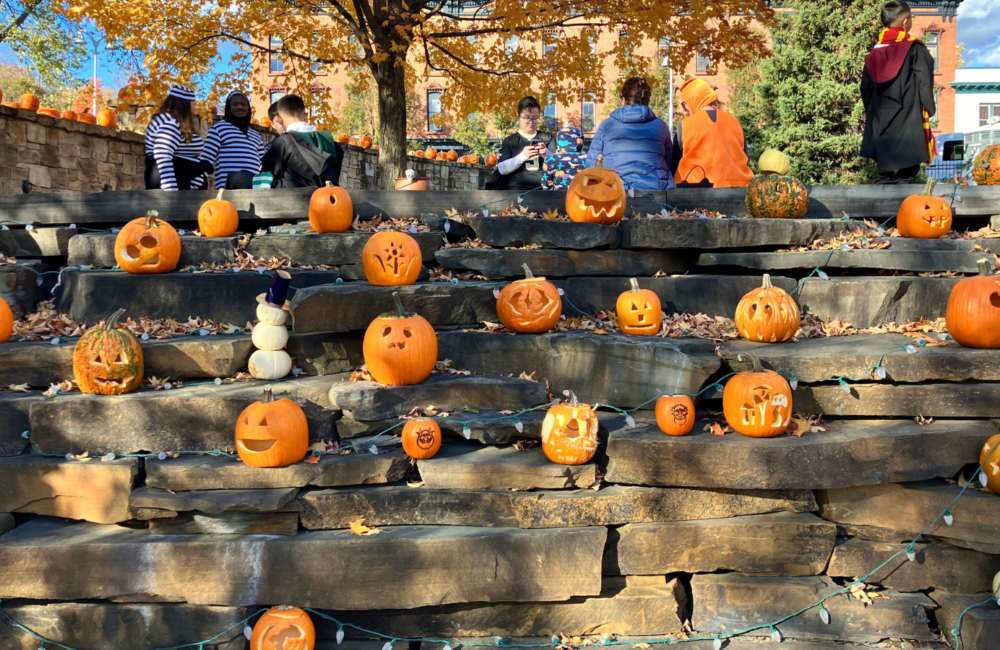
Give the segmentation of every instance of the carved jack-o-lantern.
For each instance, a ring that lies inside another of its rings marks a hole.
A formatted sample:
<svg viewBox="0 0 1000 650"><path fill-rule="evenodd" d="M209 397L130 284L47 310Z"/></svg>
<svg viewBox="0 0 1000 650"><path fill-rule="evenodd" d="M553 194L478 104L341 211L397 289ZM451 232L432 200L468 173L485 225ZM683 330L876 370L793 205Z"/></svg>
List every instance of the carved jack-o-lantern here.
<svg viewBox="0 0 1000 650"><path fill-rule="evenodd" d="M169 223L156 219L156 211L150 211L146 217L133 220L120 230L115 241L114 250L116 262L120 268L132 274L152 274L171 272L180 260L180 239L176 231Z"/></svg>
<svg viewBox="0 0 1000 650"><path fill-rule="evenodd" d="M659 332L661 325L661 303L658 295L648 289L644 290L640 289L636 278L630 278L631 289L621 294L618 298L616 308L619 327L623 333L638 335L653 335Z"/></svg>
<svg viewBox="0 0 1000 650"><path fill-rule="evenodd" d="M422 255L417 241L407 234L393 231L382 231L374 234L365 245L362 255L363 268L367 279L370 284L378 286L399 286L415 284L422 266Z"/></svg>
<svg viewBox="0 0 1000 650"><path fill-rule="evenodd" d="M279 606L271 609L262 615L254 627L250 642L250 650L313 650L315 646L315 628L308 614L297 607Z"/></svg>
<svg viewBox="0 0 1000 650"><path fill-rule="evenodd" d="M740 372L728 381L723 392L723 410L727 422L735 431L750 437L776 437L785 431L790 421L792 412L792 402L791 389L787 381L776 372L763 369L758 358L750 352L740 352L737 360L749 359L752 363L752 371Z"/></svg>
<svg viewBox="0 0 1000 650"><path fill-rule="evenodd" d="M681 436L686 435L692 430L695 420L695 410L693 402L689 396L685 395L664 396L658 398L655 408L655 415L658 426L665 434L673 436Z"/></svg>
<svg viewBox="0 0 1000 650"><path fill-rule="evenodd" d="M107 319L103 327L97 327L85 333L79 340L74 349L73 362L74 376L80 390L85 393L104 395L118 395L133 392L142 384L144 370L144 360L142 348L137 338L128 329L117 327L117 320L124 313L124 309L119 309Z"/></svg>
<svg viewBox="0 0 1000 650"><path fill-rule="evenodd" d="M596 453L598 442L598 419L594 410L586 404L580 404L574 394L568 390L563 392L569 398L567 403L554 406L548 410L542 424L541 434L543 451L550 461L566 465L579 465L590 461Z"/></svg>
<svg viewBox="0 0 1000 650"><path fill-rule="evenodd" d="M428 321L419 315L405 313L398 293L392 293L397 313L386 313L373 320L366 331L363 343L363 354L366 366L374 381L388 385L410 385L419 383L428 377L436 365L438 346L435 331Z"/></svg>
<svg viewBox="0 0 1000 650"><path fill-rule="evenodd" d="M980 275L966 278L960 281L953 287L946 307L946 321L948 332L963 347L990 349L1000 349L1000 276L993 275L991 271L994 263L992 259L977 260Z"/></svg>
<svg viewBox="0 0 1000 650"><path fill-rule="evenodd" d="M988 439L982 448L979 461L987 478L986 488L996 494L1000 494L1000 434L996 434ZM1000 578L1000 572L996 575ZM996 585L994 589L996 592Z"/></svg>
<svg viewBox="0 0 1000 650"><path fill-rule="evenodd" d="M409 457L420 460L432 458L440 449L442 442L442 435L440 427L437 422L431 419L416 419L409 421L404 425L401 436L404 450Z"/></svg>
<svg viewBox="0 0 1000 650"><path fill-rule="evenodd" d="M327 185L314 191L311 197L308 212L310 226L318 233L338 233L345 232L350 228L354 215L353 202L348 191L327 181Z"/></svg>
<svg viewBox="0 0 1000 650"><path fill-rule="evenodd" d="M626 206L626 192L623 182L615 171L603 167L603 155L599 155L595 167L584 169L578 172L568 187L566 201L566 211L571 221L613 225L619 222L624 215Z"/></svg>
<svg viewBox="0 0 1000 650"><path fill-rule="evenodd" d="M256 467L278 467L292 464L302 460L308 451L308 423L303 410L297 403L285 398L274 401L271 388L265 388L262 400L247 407L240 415L237 421L235 436L238 455L245 464Z"/></svg>
<svg viewBox="0 0 1000 650"><path fill-rule="evenodd" d="M509 330L519 333L546 333L558 322L561 312L561 299L557 288L542 277L534 277L527 264L523 264L526 279L515 281L502 289L497 299L497 313L502 324Z"/></svg>
<svg viewBox="0 0 1000 650"><path fill-rule="evenodd" d="M799 331L801 320L800 310L794 299L783 289L772 285L769 274L764 274L761 288L752 290L743 297L737 307L734 320L741 335L751 341L774 343L788 341Z"/></svg>
<svg viewBox="0 0 1000 650"><path fill-rule="evenodd" d="M900 206L896 219L900 235L912 238L938 238L948 234L952 224L952 210L947 200L942 197L931 196L931 192L936 181L932 178L928 181L922 194L907 197Z"/></svg>

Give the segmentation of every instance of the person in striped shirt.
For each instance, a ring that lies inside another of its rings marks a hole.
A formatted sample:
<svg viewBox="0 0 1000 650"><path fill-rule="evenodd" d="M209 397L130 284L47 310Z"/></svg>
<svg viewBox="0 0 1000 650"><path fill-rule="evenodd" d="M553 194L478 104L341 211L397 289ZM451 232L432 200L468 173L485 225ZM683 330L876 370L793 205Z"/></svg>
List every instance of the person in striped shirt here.
<svg viewBox="0 0 1000 650"><path fill-rule="evenodd" d="M212 165L199 159L205 141L195 132L194 112L196 108L195 94L191 90L182 86L174 86L169 90L166 98L158 111L151 120L145 134L145 189L161 189L167 191L199 189L206 185L207 177L212 171Z"/></svg>
<svg viewBox="0 0 1000 650"><path fill-rule="evenodd" d="M233 91L226 98L223 120L216 123L209 130L201 157L201 161L213 164L215 171L215 187L221 189L251 189L253 175L259 171L264 149L263 141L259 133L251 127L250 102L247 96L239 91Z"/></svg>

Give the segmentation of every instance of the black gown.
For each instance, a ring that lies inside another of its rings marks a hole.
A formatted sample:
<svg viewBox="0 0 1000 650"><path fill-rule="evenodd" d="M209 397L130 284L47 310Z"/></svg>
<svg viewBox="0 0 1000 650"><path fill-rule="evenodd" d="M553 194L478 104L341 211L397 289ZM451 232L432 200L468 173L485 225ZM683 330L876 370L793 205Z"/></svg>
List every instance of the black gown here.
<svg viewBox="0 0 1000 650"><path fill-rule="evenodd" d="M339 184L339 178L343 162L343 150L333 140L331 135L323 130L309 133L286 133L275 139L261 161L261 171L273 174L272 188L323 187L328 180L335 185Z"/></svg>

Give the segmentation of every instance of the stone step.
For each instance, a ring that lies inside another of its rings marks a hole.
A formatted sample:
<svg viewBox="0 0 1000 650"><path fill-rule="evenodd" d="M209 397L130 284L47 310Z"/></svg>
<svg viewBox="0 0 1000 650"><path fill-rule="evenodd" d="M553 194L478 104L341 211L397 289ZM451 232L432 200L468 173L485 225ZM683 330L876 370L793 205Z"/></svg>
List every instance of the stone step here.
<svg viewBox="0 0 1000 650"><path fill-rule="evenodd" d="M662 394L679 393L696 393L721 366L722 361L714 352L716 343L710 340L692 339L669 339L618 334L600 336L584 332L559 332L540 335L511 335L480 332L447 331L438 333L439 357L451 359L455 368L462 368L479 374L518 375L525 371L540 381L548 381L553 394L560 396L563 390L573 390L582 401L606 403L623 408L635 407Z"/></svg>
<svg viewBox="0 0 1000 650"><path fill-rule="evenodd" d="M931 250L897 250L885 249L879 250L860 249L848 251L767 252L712 252L699 254L691 263L699 267L721 266L770 271L805 270L819 267L826 270L839 269L854 269L927 272L941 272L948 271L971 274L977 273L977 260L983 258L984 252L966 252Z"/></svg>
<svg viewBox="0 0 1000 650"><path fill-rule="evenodd" d="M544 249L565 249L580 250L598 248L617 248L621 240L622 228L598 224L569 222L520 217L492 217L470 216L467 221L480 240L484 243L495 248L518 247L529 245L539 245ZM626 225L632 220L625 220Z"/></svg>
<svg viewBox="0 0 1000 650"><path fill-rule="evenodd" d="M139 461L134 458L105 461L94 459L84 462L30 455L0 458L0 512L41 514L106 524L123 522L131 518L128 511L130 493L139 473Z"/></svg>
<svg viewBox="0 0 1000 650"><path fill-rule="evenodd" d="M34 311L37 300L49 297L47 293L38 284L39 274L47 269L40 262L28 260L21 260L14 264L0 264L0 299L4 300L12 310L15 319Z"/></svg>
<svg viewBox="0 0 1000 650"><path fill-rule="evenodd" d="M543 489L588 488L596 482L596 466L593 462L572 466L556 464L547 459L539 446L521 452L514 447L484 446L476 443L448 442L433 458L416 461L424 486L433 489L481 490L496 489Z"/></svg>
<svg viewBox="0 0 1000 650"><path fill-rule="evenodd" d="M998 541L996 532L1000 523L1000 501L995 494L970 487L954 505L950 505L962 489L958 486L939 479L906 483L862 486L839 489L823 489L817 492L822 516L839 524L876 527L900 532L911 538L930 524L948 507L953 515L953 524L949 527L942 516L925 534L946 539L970 548L985 547L985 552L994 552Z"/></svg>
<svg viewBox="0 0 1000 650"><path fill-rule="evenodd" d="M261 513L283 511L294 500L298 493L298 488L246 489L226 489L177 492L144 486L140 486L128 496L129 507L136 509L156 509L176 512L187 512L196 511L207 514L216 515L235 513Z"/></svg>
<svg viewBox="0 0 1000 650"><path fill-rule="evenodd" d="M461 644L486 650L496 650L500 648L521 647L533 648L546 647L552 642L550 637L502 637L502 644L498 644L493 637L461 637L451 641L456 645ZM784 650L871 650L873 646L862 643L785 640L780 647ZM335 640L317 640L316 650L380 650L384 645L386 639L347 639L338 645ZM652 650L673 650L678 641L664 642L663 635L651 636L641 635L626 637L616 637L615 640L621 644L639 645ZM721 640L726 650L761 650L762 643L769 643L766 639L748 636ZM706 640L685 641L683 646L692 650L712 650L714 641ZM926 650L951 650L947 644L921 642L920 647ZM444 650L444 643L432 643L426 642L421 646L427 650ZM596 635L590 638L592 643L598 643L600 637ZM682 636L676 633L670 636L676 639Z"/></svg>
<svg viewBox="0 0 1000 650"><path fill-rule="evenodd" d="M904 553L866 580L870 584L876 584L901 592L913 592L933 589L959 593L972 593L992 590L992 578L1000 569L1000 556L986 554L955 547L942 542L918 543L915 548L916 560L911 562ZM893 555L909 548L908 544L879 543L860 539L842 540L834 549L826 574L832 577L854 578L867 574L875 567L880 566Z"/></svg>
<svg viewBox="0 0 1000 650"><path fill-rule="evenodd" d="M363 331L333 333L329 332L305 333L291 332L285 349L294 360L296 366L309 375L327 375L350 372L364 364L363 351Z"/></svg>
<svg viewBox="0 0 1000 650"><path fill-rule="evenodd" d="M252 612L248 608L158 603L84 603L68 602L44 604L4 602L3 609L14 621L63 646L93 650L139 650L149 647L154 640L163 647L179 647L192 645L220 634L221 638L204 645L204 650L244 650L246 643L240 623ZM38 650L40 641L15 627L0 616L0 646L8 650Z"/></svg>
<svg viewBox="0 0 1000 650"><path fill-rule="evenodd" d="M421 222L427 225L432 231L445 233L448 241L455 242L464 240L466 238L475 238L477 233L468 225L456 219L441 215L436 214L422 213L420 217Z"/></svg>
<svg viewBox="0 0 1000 650"><path fill-rule="evenodd" d="M94 323L105 318L119 308L125 308L127 317L171 318L184 321L191 317L199 317L241 326L256 319L256 296L266 292L273 276L254 272L204 273L175 272L163 274L137 275L107 270L84 271L73 270L62 273L62 286L57 293L56 309L79 321ZM291 269L291 287L311 287L335 282L339 275L338 271L303 271Z"/></svg>
<svg viewBox="0 0 1000 650"><path fill-rule="evenodd" d="M271 535L294 536L298 535L298 513L288 512L252 513L236 512L221 514L210 514L199 512L178 513L175 518L157 518L149 521L149 534L162 535Z"/></svg>
<svg viewBox="0 0 1000 650"><path fill-rule="evenodd" d="M635 249L714 249L808 245L818 239L827 239L863 227L862 222L840 219L707 219L685 218L640 218L623 220L621 228L623 248Z"/></svg>
<svg viewBox="0 0 1000 650"><path fill-rule="evenodd" d="M850 384L850 394L845 393L839 385L800 385L795 393L795 408L805 413L819 413L841 417L859 416L868 417L914 417L918 416L946 418L1000 418L1000 383L928 383L912 385L870 384Z"/></svg>
<svg viewBox="0 0 1000 650"><path fill-rule="evenodd" d="M700 573L729 570L748 575L789 576L811 576L823 573L830 558L837 532L836 526L812 514L779 512L730 518L658 523L629 523L611 532L604 559L604 573L616 575L662 575L679 572Z"/></svg>
<svg viewBox="0 0 1000 650"><path fill-rule="evenodd" d="M285 258L294 265L352 265L361 263L363 249L374 232L317 233L300 232L295 234L271 234L252 237L245 250L255 257L268 259L277 258ZM432 232L407 233L418 243L424 263L434 262L436 251L442 246L444 239L441 234Z"/></svg>
<svg viewBox="0 0 1000 650"><path fill-rule="evenodd" d="M827 576L805 577L749 577L731 573L695 575L691 580L693 609L691 620L693 628L699 633L718 634L772 622L793 613L842 588ZM936 637L931 631L926 610L935 608L934 603L925 595L887 592L888 599L878 599L870 607L846 592L826 601L825 608L830 612L830 624L825 624L815 609L781 623L777 627L784 637L799 639L822 639L858 642L877 642L889 637L932 642ZM765 627L754 634L767 637L771 632Z"/></svg>
<svg viewBox="0 0 1000 650"><path fill-rule="evenodd" d="M32 443L42 452L60 454L88 451L92 454L148 452L234 450L236 419L246 407L261 398L265 386L272 387L275 398L287 397L302 405L307 417L311 441L333 437L335 412L329 409L328 393L332 378L316 377L301 377L277 382L252 381L218 385L212 383L165 390L141 389L134 393L117 396L98 396L70 393L33 404L29 413Z"/></svg>
<svg viewBox="0 0 1000 650"><path fill-rule="evenodd" d="M14 516L8 513L0 513L0 536L14 529L16 524L15 521Z"/></svg>
<svg viewBox="0 0 1000 650"><path fill-rule="evenodd" d="M376 526L423 525L443 525L536 528L606 525L611 526L638 522L699 520L769 513L778 511L809 512L817 509L811 491L797 490L743 491L739 490L706 490L682 488L649 488L630 486L606 486L598 490L574 490L537 492L455 489L432 489L425 486L418 488L405 486L367 487L303 491L298 498L303 526L308 529L343 529L359 517Z"/></svg>
<svg viewBox="0 0 1000 650"><path fill-rule="evenodd" d="M168 339L150 339L142 342L145 376L172 380L230 377L245 368L253 348L249 334L233 335L185 336ZM77 339L60 339L60 343L54 346L51 341L24 341L0 343L0 386L19 384L41 387L73 378L73 353Z"/></svg>
<svg viewBox="0 0 1000 650"><path fill-rule="evenodd" d="M522 426L521 431L517 430L515 418L506 412L483 410L449 412L446 418L435 416L445 438L467 439L490 445L511 443L520 440L541 440L541 426L545 416L545 409L522 413L518 417ZM352 413L343 413L335 423L339 437L345 439L375 435L400 423L398 417L369 421L356 420Z"/></svg>
<svg viewBox="0 0 1000 650"><path fill-rule="evenodd" d="M688 272L688 264L682 256L666 251L628 251L619 249L591 251L543 249L523 250L499 250L452 248L437 252L437 261L443 268L461 271L475 271L489 278L507 278L524 277L523 264L527 264L535 275L549 277L596 276L652 276L659 272L670 274L682 274Z"/></svg>
<svg viewBox="0 0 1000 650"><path fill-rule="evenodd" d="M40 392L23 393L3 391L0 395L0 457L20 455L28 446L30 441L23 435L27 432L30 436L29 410L32 404L41 402L45 399Z"/></svg>
<svg viewBox="0 0 1000 650"><path fill-rule="evenodd" d="M996 432L996 426L984 421L936 421L925 426L910 420L835 420L829 422L825 432L797 437L785 435L768 439L751 438L732 432L718 437L703 429L703 423L696 423L691 434L681 437L665 436L654 424L640 423L637 429L625 427L610 432L607 454L609 459L605 480L611 483L646 485L737 488L742 489L818 489L926 479L941 476L952 476L966 464L976 462L983 443Z"/></svg>
<svg viewBox="0 0 1000 650"><path fill-rule="evenodd" d="M995 604L988 604L965 611L966 609L987 600L990 593L960 594L943 591L934 591L933 598L939 608L936 612L937 621L943 632L953 647L960 647L966 650L991 650L997 647L997 640L1000 636L1000 611ZM963 612L960 630L960 639L956 639L952 633Z"/></svg>
<svg viewBox="0 0 1000 650"><path fill-rule="evenodd" d="M66 256L68 252L70 239L80 232L75 228L58 227L56 228L34 228L30 230L23 228L16 228L0 231L0 253L8 257L25 258L50 257Z"/></svg>
<svg viewBox="0 0 1000 650"><path fill-rule="evenodd" d="M217 237L213 238L201 237L192 234L180 235L181 253L177 269L193 266L200 267L204 264L229 264L235 262L235 249L238 237ZM111 268L117 266L114 250L117 234L109 232L89 233L78 234L69 241L67 265L72 266L88 266L98 268Z"/></svg>
<svg viewBox="0 0 1000 650"><path fill-rule="evenodd" d="M831 277L828 281L813 279L805 281L797 297L800 307L822 319L838 319L860 328L864 328L891 323L904 323L917 321L923 318L931 320L945 316L946 307L952 288L962 278L878 277L853 278L849 277Z"/></svg>
<svg viewBox="0 0 1000 650"><path fill-rule="evenodd" d="M358 537L333 531L313 531L290 537L224 535L160 536L145 530L85 523L67 523L40 518L24 524L0 538L0 598L66 599L119 598L140 595L147 599L228 606L293 602L300 606L341 610L409 608L453 603L562 601L575 596L597 596L601 589L600 560L608 530L602 527L534 530L458 527L398 527L373 536Z"/></svg>

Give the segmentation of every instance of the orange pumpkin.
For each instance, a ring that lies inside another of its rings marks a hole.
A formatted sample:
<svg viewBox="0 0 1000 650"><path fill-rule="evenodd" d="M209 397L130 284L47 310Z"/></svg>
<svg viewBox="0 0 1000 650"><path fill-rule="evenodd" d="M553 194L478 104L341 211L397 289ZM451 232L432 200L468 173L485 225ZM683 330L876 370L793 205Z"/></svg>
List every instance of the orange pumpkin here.
<svg viewBox="0 0 1000 650"><path fill-rule="evenodd" d="M625 212L627 195L621 178L612 169L605 169L603 165L603 155L599 155L595 167L580 170L569 185L566 198L566 211L572 221L577 222L613 225L620 222Z"/></svg>
<svg viewBox="0 0 1000 650"><path fill-rule="evenodd" d="M952 222L952 211L948 201L941 197L930 196L936 179L929 179L922 194L908 197L902 202L896 217L897 226L901 236L913 238L938 238L947 234L951 228Z"/></svg>
<svg viewBox="0 0 1000 650"><path fill-rule="evenodd" d="M20 106L18 102L4 101L5 102L0 102L0 106L1 105L13 108L20 108Z"/></svg>
<svg viewBox="0 0 1000 650"><path fill-rule="evenodd" d="M9 340L13 333L13 313L7 302L0 296L0 342L5 342Z"/></svg>
<svg viewBox="0 0 1000 650"><path fill-rule="evenodd" d="M436 159L438 153L437 150L432 147L428 147L425 151L425 157L429 159Z"/></svg>
<svg viewBox="0 0 1000 650"><path fill-rule="evenodd" d="M401 286L415 284L422 267L422 254L416 240L408 234L394 231L381 231L373 234L369 239L362 252L362 261L364 273L369 283L376 286Z"/></svg>
<svg viewBox="0 0 1000 650"><path fill-rule="evenodd" d="M346 133L340 133L338 136L338 142L341 143L348 143L350 139L350 135Z"/></svg>
<svg viewBox="0 0 1000 650"><path fill-rule="evenodd" d="M113 128L117 128L117 120L114 111L107 109L101 109L97 115L97 123L102 126Z"/></svg>
<svg viewBox="0 0 1000 650"><path fill-rule="evenodd" d="M363 341L363 356L369 372L376 382L387 385L411 385L419 383L428 377L433 370L437 361L438 345L435 331L429 322L421 316L404 312L398 293L394 292L393 297L396 309L395 313L386 313L373 320L366 331Z"/></svg>
<svg viewBox="0 0 1000 650"><path fill-rule="evenodd" d="M468 159L468 163L473 164L478 164L480 163L480 159L478 155L478 154L473 153L467 157Z"/></svg>
<svg viewBox="0 0 1000 650"><path fill-rule="evenodd" d="M146 217L133 220L124 226L118 234L114 246L116 262L120 268L132 274L152 274L171 272L176 266L180 257L180 239L175 229L167 221L157 220L155 211L150 211Z"/></svg>
<svg viewBox="0 0 1000 650"><path fill-rule="evenodd" d="M597 451L599 425L596 413L589 405L579 403L574 393L568 390L563 392L568 398L567 403L557 404L548 410L542 424L541 433L543 451L549 460L555 463L566 465L580 465L588 462L593 458Z"/></svg>
<svg viewBox="0 0 1000 650"><path fill-rule="evenodd" d="M352 138L351 140L350 138L347 144L354 146L358 146L358 142L354 139Z"/></svg>
<svg viewBox="0 0 1000 650"><path fill-rule="evenodd" d="M360 138L359 143L361 147L366 148L371 148L373 143L372 137L366 135Z"/></svg>
<svg viewBox="0 0 1000 650"><path fill-rule="evenodd" d="M38 113L42 115L46 115L51 117L58 118L60 117L60 112L56 109L48 107L43 107L38 109Z"/></svg>
<svg viewBox="0 0 1000 650"><path fill-rule="evenodd" d="M222 200L224 190L220 189L215 199L208 200L200 207L198 215L198 222L202 235L206 237L228 237L235 233L239 225L239 218L237 210L231 202Z"/></svg>
<svg viewBox="0 0 1000 650"><path fill-rule="evenodd" d="M1000 434L996 434L988 439L981 451L979 462L987 478L986 488L996 494L1000 494Z"/></svg>
<svg viewBox="0 0 1000 650"><path fill-rule="evenodd" d="M40 106L40 100L35 94L29 93L25 93L20 96L18 104L21 109L33 111L37 111Z"/></svg>
<svg viewBox="0 0 1000 650"><path fill-rule="evenodd" d="M991 274L991 262L985 258L977 261L980 275L966 278L960 281L953 287L946 307L946 323L949 334L962 346L971 348L1000 349L1000 277Z"/></svg>
<svg viewBox="0 0 1000 650"><path fill-rule="evenodd" d="M454 150L449 150L446 154L446 160L452 162L456 162L458 159L458 153Z"/></svg>
<svg viewBox="0 0 1000 650"><path fill-rule="evenodd" d="M749 437L767 438L778 436L786 430L791 418L793 403L790 386L784 378L776 372L763 369L757 356L748 352L740 352L737 357L739 361L750 360L753 370L740 372L728 380L723 392L723 410L727 423L736 431Z"/></svg>
<svg viewBox="0 0 1000 650"><path fill-rule="evenodd" d="M735 322L741 335L749 340L760 342L777 343L789 340L798 332L801 320L800 310L794 299L784 290L772 285L769 274L764 274L761 288L750 291L741 300L736 309Z"/></svg>
<svg viewBox="0 0 1000 650"><path fill-rule="evenodd" d="M420 158L425 158L425 153L423 150L419 150L413 153L414 156Z"/></svg>
<svg viewBox="0 0 1000 650"><path fill-rule="evenodd" d="M406 454L412 458L420 460L431 458L437 454L442 444L442 435L440 427L437 422L432 419L417 419L408 421L404 426L401 434L403 448Z"/></svg>
<svg viewBox="0 0 1000 650"><path fill-rule="evenodd" d="M498 157L496 153L491 153L486 156L485 161L485 166L496 166L498 163Z"/></svg>
<svg viewBox="0 0 1000 650"><path fill-rule="evenodd" d="M496 303L498 316L504 327L513 332L538 334L548 332L558 322L561 312L561 298L556 287L550 283L543 277L534 277L527 264L523 264L525 279L513 282L502 289Z"/></svg>
<svg viewBox="0 0 1000 650"><path fill-rule="evenodd" d="M749 184L746 191L745 203L752 218L770 218L799 219L804 217L808 210L808 192L805 186L798 180L791 176L783 176L771 173L766 173L754 178Z"/></svg>
<svg viewBox="0 0 1000 650"><path fill-rule="evenodd" d="M266 116L265 116L260 119L260 127L269 129L273 126L272 125L270 118Z"/></svg>
<svg viewBox="0 0 1000 650"><path fill-rule="evenodd" d="M376 151L380 151L380 149L379 145L374 145L373 150Z"/></svg>
<svg viewBox="0 0 1000 650"><path fill-rule="evenodd" d="M656 421L661 431L670 436L685 436L692 430L695 420L695 410L693 402L689 396L685 395L664 396L658 398L655 408Z"/></svg>
<svg viewBox="0 0 1000 650"><path fill-rule="evenodd" d="M125 310L119 309L106 320L104 324L88 331L79 339L74 349L73 360L74 377L81 391L88 394L117 395L134 392L141 385L144 373L144 358L141 346L137 338L126 328L117 326L117 321Z"/></svg>
<svg viewBox="0 0 1000 650"><path fill-rule="evenodd" d="M256 467L281 467L301 461L308 453L309 437L307 418L301 407L292 400L285 398L274 400L270 387L264 389L262 399L246 407L237 419L235 434L237 451L241 459L246 465Z"/></svg>
<svg viewBox="0 0 1000 650"><path fill-rule="evenodd" d="M78 114L78 121L89 124L97 124L96 116L87 112L83 112Z"/></svg>
<svg viewBox="0 0 1000 650"><path fill-rule="evenodd" d="M327 185L314 191L310 200L308 218L312 229L319 233L340 233L345 232L350 228L354 215L353 202L348 191L341 187L332 185L328 180Z"/></svg>
<svg viewBox="0 0 1000 650"><path fill-rule="evenodd" d="M661 325L661 316L662 312L660 299L655 293L647 289L640 289L637 278L630 278L631 289L621 294L617 301L616 310L620 330L624 333L638 335L654 335L659 332Z"/></svg>
<svg viewBox="0 0 1000 650"><path fill-rule="evenodd" d="M469 157L467 156L462 156L458 158L458 162L461 163L469 163Z"/></svg>
<svg viewBox="0 0 1000 650"><path fill-rule="evenodd" d="M78 114L74 111L70 110L62 111L61 118L69 120L78 121Z"/></svg>
<svg viewBox="0 0 1000 650"><path fill-rule="evenodd" d="M286 606L279 606L271 609L262 615L254 627L250 642L250 650L315 650L316 631L308 613L298 608Z"/></svg>

